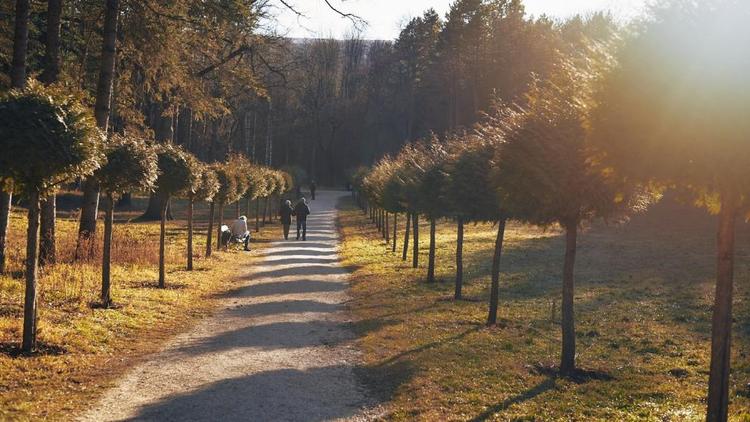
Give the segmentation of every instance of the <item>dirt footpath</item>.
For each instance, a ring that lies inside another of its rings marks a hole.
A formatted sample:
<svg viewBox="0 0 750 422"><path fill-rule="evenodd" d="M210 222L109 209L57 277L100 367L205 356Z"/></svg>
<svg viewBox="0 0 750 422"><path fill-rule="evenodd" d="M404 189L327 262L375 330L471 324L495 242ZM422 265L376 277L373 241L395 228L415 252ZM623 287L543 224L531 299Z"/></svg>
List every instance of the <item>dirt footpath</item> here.
<svg viewBox="0 0 750 422"><path fill-rule="evenodd" d="M175 338L161 351L131 371L80 420L87 421L134 420L185 421L205 420L238 421L290 421L371 420L372 411L365 410L373 404L355 378L354 369L359 355L350 344L353 336L348 326L343 304L346 300L347 272L339 266L337 251L339 242L335 224L335 202L344 193L320 192L316 201L311 202L312 214L309 219L307 241L276 242L268 248L262 266L250 269L240 285L225 298L221 309L189 332Z"/></svg>

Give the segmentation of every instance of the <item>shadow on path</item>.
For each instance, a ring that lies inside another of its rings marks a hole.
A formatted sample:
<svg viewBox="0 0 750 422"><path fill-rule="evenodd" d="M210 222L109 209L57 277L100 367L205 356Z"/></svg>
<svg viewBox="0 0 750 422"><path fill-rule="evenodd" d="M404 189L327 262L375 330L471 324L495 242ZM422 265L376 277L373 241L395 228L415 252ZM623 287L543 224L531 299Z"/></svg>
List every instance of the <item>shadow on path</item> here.
<svg viewBox="0 0 750 422"><path fill-rule="evenodd" d="M353 416L365 403L361 403L361 392L353 391L338 384L321 384L321 380L351 377L351 368L346 366L331 366L306 370L284 369L263 372L243 377L228 379L206 385L199 389L183 394L171 396L142 408L136 417L128 420L171 421L207 421L211 420L232 421L325 421ZM304 402L304 406L288 404L290 398ZM278 409L285 409L285 413L278 413Z"/></svg>

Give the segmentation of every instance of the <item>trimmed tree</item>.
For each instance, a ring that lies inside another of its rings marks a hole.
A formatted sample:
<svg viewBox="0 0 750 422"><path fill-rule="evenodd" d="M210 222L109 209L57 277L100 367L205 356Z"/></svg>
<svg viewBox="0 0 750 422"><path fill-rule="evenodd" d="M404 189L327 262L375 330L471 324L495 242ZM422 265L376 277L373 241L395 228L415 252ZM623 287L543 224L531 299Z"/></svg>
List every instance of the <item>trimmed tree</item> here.
<svg viewBox="0 0 750 422"><path fill-rule="evenodd" d="M233 203L238 197L238 193L237 178L233 168L226 163L215 164L213 168L216 173L219 187L213 199L212 203L217 205L218 218L217 231L217 250L220 250L222 245L221 230L223 223L225 205Z"/></svg>
<svg viewBox="0 0 750 422"><path fill-rule="evenodd" d="M165 288L165 242L167 211L171 197L184 192L190 188L192 172L190 160L185 152L181 148L168 144L162 144L157 147L158 168L159 174L156 184L156 191L158 196L164 199L160 205L161 206L159 260L159 279L158 284L159 288Z"/></svg>
<svg viewBox="0 0 750 422"><path fill-rule="evenodd" d="M448 176L446 187L443 194L448 215L455 219L457 226L456 255L456 272L454 297L457 301L462 298L463 278L463 248L465 223L491 222L500 223L501 217L500 209L492 175L493 161L496 145L493 140L474 135L456 136L450 138L447 144L449 158L446 162L444 170ZM490 305L496 312L487 320L496 323L497 296L495 302ZM498 280L493 271L493 287L492 291L496 291L495 285Z"/></svg>
<svg viewBox="0 0 750 422"><path fill-rule="evenodd" d="M415 159L412 163L419 174L420 185L417 191L415 208L428 219L430 226L427 278L428 283L435 283L436 237L436 229L437 219L441 218L446 215L446 206L443 196L447 183L447 175L443 166L447 158L447 152L444 144L438 138L434 137L424 145L422 153L411 157Z"/></svg>
<svg viewBox="0 0 750 422"><path fill-rule="evenodd" d="M219 188L219 184L218 179L214 171L208 166L200 162L194 157L191 154L189 159L192 172L191 179L191 185L187 192L188 205L187 214L187 227L188 231L187 254L187 260L186 267L187 271L193 271L194 232L194 206L197 201L211 201ZM209 248L211 243L210 235L212 231L209 228L209 238L207 241ZM213 213L209 219L209 226L213 218Z"/></svg>
<svg viewBox="0 0 750 422"><path fill-rule="evenodd" d="M604 78L598 99L599 105L594 118L596 143L606 152L605 161L625 176L664 187L676 186L692 196L696 205L718 214L716 286L713 310L711 352L706 421L724 421L728 419L730 360L736 221L746 216L750 206L750 120L747 115L750 104L750 63L744 54L750 34L750 5L746 1L673 2L654 10L652 18L642 23L632 38L618 50L615 68Z"/></svg>
<svg viewBox="0 0 750 422"><path fill-rule="evenodd" d="M419 142L405 148L402 152L399 159L404 161L399 177L403 184L405 198L412 212L414 235L414 254L413 267L418 267L419 236L419 225L418 216L421 214L425 215L430 223L430 235L427 282L434 282L436 219L442 217L445 210L441 197L446 178L441 166L447 156L444 145L434 136L430 141Z"/></svg>
<svg viewBox="0 0 750 422"><path fill-rule="evenodd" d="M644 209L650 198L641 195L641 190L626 183L599 165L592 152L589 133L590 89L589 79L582 76L589 70L581 68L578 63L562 63L550 80L537 83L531 88L528 107L515 125L508 127L505 134L506 140L497 159L497 177L501 203L515 218L534 225L547 226L558 224L564 229L566 242L562 288L562 347L560 371L564 375L572 375L575 371L574 269L578 234L581 225L599 218L612 219L624 217L628 212ZM596 57L589 57L581 63L595 62Z"/></svg>
<svg viewBox="0 0 750 422"><path fill-rule="evenodd" d="M158 176L157 157L152 147L140 140L115 134L108 143L105 149L106 163L96 171L94 175L105 195L105 212L102 269L101 305L107 309L112 304L111 293L111 249L113 233L113 225L116 196L128 191L139 190L150 191Z"/></svg>
<svg viewBox="0 0 750 422"><path fill-rule="evenodd" d="M102 138L91 115L81 103L80 99L52 88L45 88L40 84L30 81L25 90L12 90L0 97L0 151L0 176L12 179L17 190L27 197L29 206L25 271L25 294L22 350L29 353L36 348L36 330L39 228L40 224L40 198L56 186L75 177L90 175L102 162L101 146Z"/></svg>
<svg viewBox="0 0 750 422"><path fill-rule="evenodd" d="M261 167L254 165L252 165L244 176L248 179L248 189L246 193L247 201L247 215L250 215L250 204L254 199L256 202L255 219L255 231L258 232L260 228L260 198L264 195L266 188L266 184L263 178L263 173Z"/></svg>

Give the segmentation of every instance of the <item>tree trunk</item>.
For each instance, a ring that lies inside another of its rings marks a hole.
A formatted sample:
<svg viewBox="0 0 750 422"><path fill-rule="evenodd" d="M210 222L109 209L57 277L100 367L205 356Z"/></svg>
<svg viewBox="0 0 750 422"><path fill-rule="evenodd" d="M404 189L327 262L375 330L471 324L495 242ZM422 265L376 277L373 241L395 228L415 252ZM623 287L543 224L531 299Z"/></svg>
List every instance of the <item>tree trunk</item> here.
<svg viewBox="0 0 750 422"><path fill-rule="evenodd" d="M463 272L463 253L464 231L464 220L460 216L457 221L457 231L456 254L456 269L455 288L454 299L459 300L462 298Z"/></svg>
<svg viewBox="0 0 750 422"><path fill-rule="evenodd" d="M159 288L165 288L165 243L167 212L167 208L168 200L162 207L161 213L160 228L159 260L159 280L158 284Z"/></svg>
<svg viewBox="0 0 750 422"><path fill-rule="evenodd" d="M224 207L224 203L219 201L218 208L218 222L216 230L217 232L217 251L222 250L222 240L221 238L223 221Z"/></svg>
<svg viewBox="0 0 750 422"><path fill-rule="evenodd" d="M44 69L39 79L47 85L57 82L59 76L61 64L60 61L60 42L61 20L63 0L47 0L47 27L45 49Z"/></svg>
<svg viewBox="0 0 750 422"><path fill-rule="evenodd" d="M427 283L435 283L435 258L436 238L436 221L433 217L430 220L430 239L428 261L428 272Z"/></svg>
<svg viewBox="0 0 750 422"><path fill-rule="evenodd" d="M267 216L269 209L269 197L267 196L264 201L263 221L264 226L267 221Z"/></svg>
<svg viewBox="0 0 750 422"><path fill-rule="evenodd" d="M51 193L41 202L41 213L40 244L39 257L41 266L53 264L56 262L56 236L55 232L56 226L56 195Z"/></svg>
<svg viewBox="0 0 750 422"><path fill-rule="evenodd" d="M123 207L128 207L132 206L132 194L128 192L126 192L121 195L116 204L116 207L120 208Z"/></svg>
<svg viewBox="0 0 750 422"><path fill-rule="evenodd" d="M0 191L0 275L5 274L6 254L6 247L8 230L10 218L10 214L12 205L12 191Z"/></svg>
<svg viewBox="0 0 750 422"><path fill-rule="evenodd" d="M260 224L260 203L261 199L260 198L256 198L256 202L255 221L255 233L259 232Z"/></svg>
<svg viewBox="0 0 750 422"><path fill-rule="evenodd" d="M241 215L241 202L239 199L235 204L235 214L237 215L234 217L238 219Z"/></svg>
<svg viewBox="0 0 750 422"><path fill-rule="evenodd" d="M80 213L79 228L79 232L76 249L75 258L76 260L89 257L93 255L94 247L94 236L96 228L96 221L98 212L99 196L99 186L96 180L92 178L88 178L84 183L83 188L83 203Z"/></svg>
<svg viewBox="0 0 750 422"><path fill-rule="evenodd" d="M14 35L13 54L11 70L11 87L21 89L26 85L26 59L28 47L28 26L30 7L30 0L16 0L15 10ZM12 190L0 191L0 274L3 274L5 270L5 258L7 232L9 224L10 213L12 208Z"/></svg>
<svg viewBox="0 0 750 422"><path fill-rule="evenodd" d="M12 66L11 71L11 84L13 88L22 89L26 83L26 61L28 46L28 27L30 7L30 0L16 0L15 12L14 36Z"/></svg>
<svg viewBox="0 0 750 422"><path fill-rule="evenodd" d="M735 228L738 211L737 206L737 199L733 193L722 193L722 200L717 233L717 268L715 298L713 310L711 354L706 420L710 422L728 420L728 415L731 338L735 237Z"/></svg>
<svg viewBox="0 0 750 422"><path fill-rule="evenodd" d="M114 199L110 193L106 197L105 209L104 232L102 263L102 285L101 294L102 306L106 308L110 306L111 302L111 274L110 270L111 264L111 248L113 228L114 203Z"/></svg>
<svg viewBox="0 0 750 422"><path fill-rule="evenodd" d="M385 214L384 223L385 229L384 231L386 244L390 243L390 229L389 218L389 214L386 210Z"/></svg>
<svg viewBox="0 0 750 422"><path fill-rule="evenodd" d="M250 196L248 194L245 199L246 203L245 204L245 208L246 216L249 218L247 219L251 218L252 212L251 211L252 204L252 200Z"/></svg>
<svg viewBox="0 0 750 422"><path fill-rule="evenodd" d="M106 5L103 32L103 39L100 71L97 88L97 92L95 106L95 116L98 127L104 132L107 133L111 106L112 91L116 60L116 44L119 10L119 0L106 0Z"/></svg>
<svg viewBox="0 0 750 422"><path fill-rule="evenodd" d="M208 227L206 245L206 251L205 256L206 258L211 257L212 253L212 242L213 226L215 218L215 202L211 200L209 212Z"/></svg>
<svg viewBox="0 0 750 422"><path fill-rule="evenodd" d="M406 213L406 223L404 239L403 247L402 260L406 262L408 255L409 243L409 239L411 227L411 222L412 218L410 213Z"/></svg>
<svg viewBox="0 0 750 422"><path fill-rule="evenodd" d="M47 26L45 50L44 70L39 79L47 85L57 82L60 71L60 40L62 5L63 0L48 0L47 17ZM40 265L54 264L56 260L56 197L55 193L51 193L42 201L41 213Z"/></svg>
<svg viewBox="0 0 750 422"><path fill-rule="evenodd" d="M491 285L489 311L487 325L490 326L494 326L497 322L499 295L500 260L501 260L504 237L506 226L506 220L503 219L498 222L498 228L493 258L491 280Z"/></svg>
<svg viewBox="0 0 750 422"><path fill-rule="evenodd" d="M193 221L194 203L193 199L189 199L188 203L187 212L187 227L188 231L187 248L187 271L193 271L193 226L194 222Z"/></svg>
<svg viewBox="0 0 750 422"><path fill-rule="evenodd" d="M29 200L26 258L25 269L25 290L24 313L22 344L22 351L26 353L32 352L36 348L37 316L37 290L38 268L38 251L40 216L40 196L38 191L31 193Z"/></svg>
<svg viewBox="0 0 750 422"><path fill-rule="evenodd" d="M418 213L413 213L412 215L413 223L412 221L413 231L413 257L412 264L413 268L418 268L419 258L419 217Z"/></svg>
<svg viewBox="0 0 750 422"><path fill-rule="evenodd" d="M142 215L137 218L138 221L158 221L161 217L161 209L166 201L167 205L167 219L172 220L170 209L168 196L158 192L150 194L147 208Z"/></svg>
<svg viewBox="0 0 750 422"><path fill-rule="evenodd" d="M111 106L112 88L114 76L116 56L116 43L119 9L119 0L106 0L104 23L100 72L97 87L95 105L95 117L97 125L103 133L107 134ZM76 256L83 252L82 244L90 245L86 254L90 256L93 251L93 246L91 239L95 233L99 199L99 186L92 177L85 182L84 201L79 224L79 235Z"/></svg>
<svg viewBox="0 0 750 422"><path fill-rule="evenodd" d="M392 252L394 253L396 252L397 244L397 221L398 213L394 213L393 216L393 223L392 232L393 230L392 237Z"/></svg>
<svg viewBox="0 0 750 422"><path fill-rule="evenodd" d="M566 247L563 273L562 302L561 310L562 314L562 347L560 371L562 375L569 375L575 372L575 328L574 305L574 268L577 243L578 221L565 224L566 234Z"/></svg>

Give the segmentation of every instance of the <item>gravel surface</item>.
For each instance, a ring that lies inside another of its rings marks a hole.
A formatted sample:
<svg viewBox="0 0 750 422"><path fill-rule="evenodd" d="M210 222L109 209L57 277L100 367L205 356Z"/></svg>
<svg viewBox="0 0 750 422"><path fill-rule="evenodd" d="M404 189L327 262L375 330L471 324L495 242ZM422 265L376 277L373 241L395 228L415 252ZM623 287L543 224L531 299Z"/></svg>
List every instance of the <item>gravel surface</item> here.
<svg viewBox="0 0 750 422"><path fill-rule="evenodd" d="M350 343L353 338L343 305L346 300L347 272L339 265L337 251L339 241L335 223L335 203L343 192L320 192L316 201L312 201L307 242L290 240L273 243L266 251L262 265L251 269L237 288L225 296L220 310L213 316L202 321L192 330L173 339L161 351L130 371L80 421L135 420L188 421L206 420L229 421L285 421L370 420L376 417L372 402L356 380L354 370L360 356Z"/></svg>

